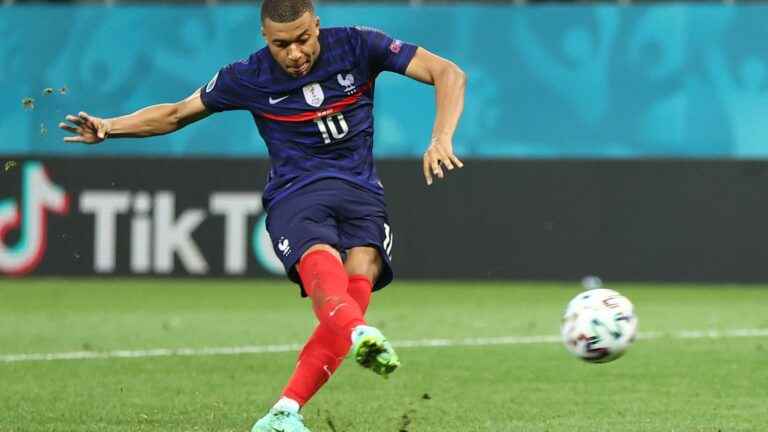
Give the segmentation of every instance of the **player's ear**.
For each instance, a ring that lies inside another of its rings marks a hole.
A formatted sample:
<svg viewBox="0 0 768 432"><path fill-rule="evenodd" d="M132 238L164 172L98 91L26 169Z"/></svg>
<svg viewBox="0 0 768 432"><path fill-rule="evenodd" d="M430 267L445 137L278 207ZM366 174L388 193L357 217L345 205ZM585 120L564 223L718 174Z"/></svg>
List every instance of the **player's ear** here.
<svg viewBox="0 0 768 432"><path fill-rule="evenodd" d="M318 33L319 33L320 25L320 17L318 16L316 16L315 19L316 28L315 28Z"/></svg>

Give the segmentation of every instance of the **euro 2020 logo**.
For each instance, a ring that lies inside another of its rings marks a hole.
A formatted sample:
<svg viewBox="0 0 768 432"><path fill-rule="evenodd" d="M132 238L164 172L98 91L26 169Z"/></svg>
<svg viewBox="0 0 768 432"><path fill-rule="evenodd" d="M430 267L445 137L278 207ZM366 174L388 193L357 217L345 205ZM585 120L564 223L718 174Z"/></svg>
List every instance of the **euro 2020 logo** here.
<svg viewBox="0 0 768 432"><path fill-rule="evenodd" d="M47 211L62 215L69 212L69 200L65 191L60 187L52 183L43 164L36 161L29 161L24 163L22 171L22 190L21 207L13 197L0 200L0 272L14 276L21 276L34 270L42 260L47 244ZM19 230L18 238L14 245L7 245L8 232L15 229Z"/></svg>

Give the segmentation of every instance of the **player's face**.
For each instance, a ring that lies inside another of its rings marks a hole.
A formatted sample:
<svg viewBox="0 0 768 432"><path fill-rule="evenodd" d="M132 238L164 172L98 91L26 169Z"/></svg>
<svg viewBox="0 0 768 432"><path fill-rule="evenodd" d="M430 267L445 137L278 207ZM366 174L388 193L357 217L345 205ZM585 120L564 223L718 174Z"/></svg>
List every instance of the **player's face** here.
<svg viewBox="0 0 768 432"><path fill-rule="evenodd" d="M320 53L319 34L319 18L310 12L306 12L303 16L293 22L279 23L272 21L268 18L263 21L262 34L266 41L273 57L288 74L295 77L305 76L311 69Z"/></svg>

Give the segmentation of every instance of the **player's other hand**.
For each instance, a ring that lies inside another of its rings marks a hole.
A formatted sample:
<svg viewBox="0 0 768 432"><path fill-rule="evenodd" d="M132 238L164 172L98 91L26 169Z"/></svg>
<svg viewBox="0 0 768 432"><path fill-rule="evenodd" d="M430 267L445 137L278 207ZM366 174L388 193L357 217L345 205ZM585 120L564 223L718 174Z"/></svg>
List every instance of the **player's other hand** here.
<svg viewBox="0 0 768 432"><path fill-rule="evenodd" d="M453 153L452 142L451 138L433 137L430 145L423 157L423 173L428 186L432 184L434 176L440 179L444 178L446 174L445 170L451 171L457 168L462 168L463 164Z"/></svg>
<svg viewBox="0 0 768 432"><path fill-rule="evenodd" d="M68 136L64 138L64 142L78 142L88 144L96 144L105 140L109 135L110 129L110 125L108 121L104 119L92 116L84 112L80 112L77 116L71 115L65 116L68 123L62 122L58 124L60 128L76 135Z"/></svg>

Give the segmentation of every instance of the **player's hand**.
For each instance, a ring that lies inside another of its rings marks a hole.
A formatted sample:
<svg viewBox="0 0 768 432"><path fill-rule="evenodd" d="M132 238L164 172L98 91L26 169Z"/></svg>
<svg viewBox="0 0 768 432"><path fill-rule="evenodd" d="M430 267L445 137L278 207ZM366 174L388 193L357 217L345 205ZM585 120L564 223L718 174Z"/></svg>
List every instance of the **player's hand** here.
<svg viewBox="0 0 768 432"><path fill-rule="evenodd" d="M428 186L433 183L433 175L440 179L444 178L446 174L444 169L451 171L457 168L463 168L463 163L453 154L452 143L450 138L433 137L430 145L423 157L423 173Z"/></svg>
<svg viewBox="0 0 768 432"><path fill-rule="evenodd" d="M91 116L84 112L80 112L77 116L69 115L65 116L68 123L62 122L58 124L60 128L76 135L63 138L65 142L78 142L88 144L96 144L101 142L108 138L110 130L110 122L101 118Z"/></svg>

